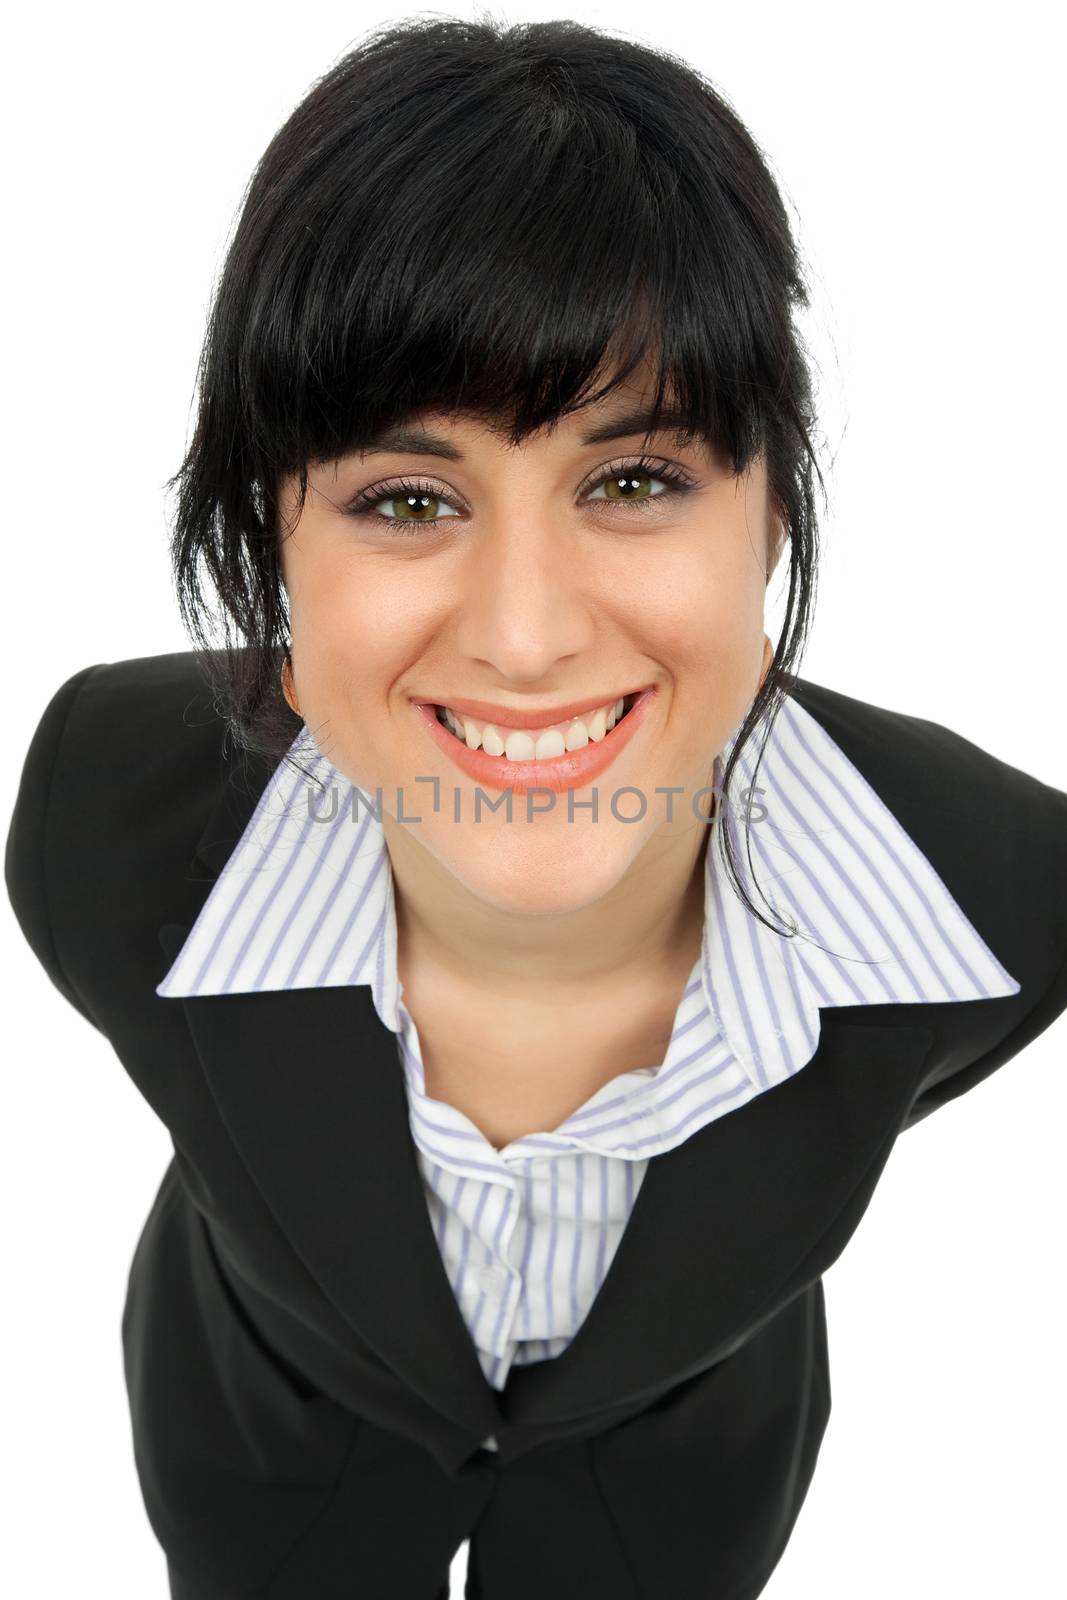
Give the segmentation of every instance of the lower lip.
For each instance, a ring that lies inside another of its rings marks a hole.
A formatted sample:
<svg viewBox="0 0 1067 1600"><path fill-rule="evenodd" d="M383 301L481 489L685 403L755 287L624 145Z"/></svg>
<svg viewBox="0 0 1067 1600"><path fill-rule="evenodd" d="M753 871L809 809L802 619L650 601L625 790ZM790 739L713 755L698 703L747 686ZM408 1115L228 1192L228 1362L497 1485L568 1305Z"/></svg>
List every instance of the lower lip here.
<svg viewBox="0 0 1067 1600"><path fill-rule="evenodd" d="M533 787L562 792L591 782L605 770L631 741L652 704L656 691L651 687L640 692L629 712L599 742L590 741L583 749L547 759L518 762L488 755L480 749L472 750L438 721L434 704L413 702L414 708L434 741L464 773L485 787L500 790L510 789L518 796Z"/></svg>

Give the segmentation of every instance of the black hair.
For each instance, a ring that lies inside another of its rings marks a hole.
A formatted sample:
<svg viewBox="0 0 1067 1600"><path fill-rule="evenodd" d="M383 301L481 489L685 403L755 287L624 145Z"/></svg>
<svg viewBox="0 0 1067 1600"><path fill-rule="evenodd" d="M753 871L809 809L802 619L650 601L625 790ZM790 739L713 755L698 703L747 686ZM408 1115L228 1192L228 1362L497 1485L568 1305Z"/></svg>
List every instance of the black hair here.
<svg viewBox="0 0 1067 1600"><path fill-rule="evenodd" d="M316 82L272 139L251 176L212 301L197 375L198 401L192 444L167 489L179 486L170 550L182 616L237 750L278 763L303 725L284 699L279 676L291 646L279 551L280 478L296 474L303 509L310 464L338 459L418 410L453 411L503 430L514 445L578 405L598 401L647 358L657 378L653 405L682 413L685 432L710 443L739 475L761 454L791 558L786 613L771 667L738 732L716 804L727 811L731 776L754 729L765 727L752 786L772 723L792 683L814 604L818 543L814 477L825 490L815 451L812 374L793 310L810 302L786 211L764 156L729 104L701 74L669 52L566 19L509 24L487 17L401 20L373 31ZM734 890L769 928L737 878L728 826L716 829ZM606 386L588 392L599 373L611 374Z"/></svg>

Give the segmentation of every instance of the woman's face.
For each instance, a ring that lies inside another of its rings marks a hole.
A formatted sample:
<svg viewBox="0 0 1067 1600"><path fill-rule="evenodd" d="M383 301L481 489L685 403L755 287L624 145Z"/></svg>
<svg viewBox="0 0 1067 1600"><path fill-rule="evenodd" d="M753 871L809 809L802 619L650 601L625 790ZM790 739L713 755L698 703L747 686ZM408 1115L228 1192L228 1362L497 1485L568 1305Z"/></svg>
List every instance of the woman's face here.
<svg viewBox="0 0 1067 1600"><path fill-rule="evenodd" d="M438 440L425 452L389 447L312 469L304 511L295 526L296 480L283 482L282 568L290 607L293 673L286 694L330 762L373 800L380 787L388 837L400 829L480 901L503 910L560 913L590 904L620 884L639 857L706 828L713 761L745 713L771 661L762 608L779 532L761 461L740 481L698 440L683 448L669 431L647 441L630 414L647 401L647 391L630 385L514 449L474 420L424 413L407 425ZM638 691L643 697L610 732L592 711ZM466 734L461 741L428 708L458 704ZM588 443L584 437L627 414L626 436ZM557 723L555 739L538 731Z"/></svg>

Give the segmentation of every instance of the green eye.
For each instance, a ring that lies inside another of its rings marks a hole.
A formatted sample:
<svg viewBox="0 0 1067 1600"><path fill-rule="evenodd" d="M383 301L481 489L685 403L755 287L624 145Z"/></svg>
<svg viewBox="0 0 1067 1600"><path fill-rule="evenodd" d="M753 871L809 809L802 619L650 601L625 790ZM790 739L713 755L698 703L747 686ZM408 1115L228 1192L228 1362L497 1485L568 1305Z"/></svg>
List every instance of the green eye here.
<svg viewBox="0 0 1067 1600"><path fill-rule="evenodd" d="M363 491L346 508L346 515L395 524L406 524L411 531L437 528L442 521L462 516L434 485L422 481L392 480ZM653 502L691 492L695 487L686 474L674 466L641 458L635 461L623 461L595 479L585 498L601 505L626 506L643 511ZM660 492L640 493L642 481L666 485ZM377 509L387 505L390 511L384 514Z"/></svg>
<svg viewBox="0 0 1067 1600"><path fill-rule="evenodd" d="M623 503L632 503L643 499L660 498L660 496L650 494L645 496L633 492L636 486L643 480L652 482L663 481L654 474L646 472L613 475L601 481L605 491L605 499Z"/></svg>
<svg viewBox="0 0 1067 1600"><path fill-rule="evenodd" d="M438 513L432 508L449 504L433 492L421 491L407 492L386 497L374 504L388 504L395 515L387 516L382 520L394 520L435 523L438 519ZM457 511L448 515L460 515Z"/></svg>

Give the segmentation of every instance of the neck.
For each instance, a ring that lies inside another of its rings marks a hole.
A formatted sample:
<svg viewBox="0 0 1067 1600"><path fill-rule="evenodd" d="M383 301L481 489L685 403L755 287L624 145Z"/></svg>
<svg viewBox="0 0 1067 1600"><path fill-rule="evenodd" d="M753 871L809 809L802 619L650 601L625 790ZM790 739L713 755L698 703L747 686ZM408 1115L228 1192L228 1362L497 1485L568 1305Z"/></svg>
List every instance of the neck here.
<svg viewBox="0 0 1067 1600"><path fill-rule="evenodd" d="M504 1001L562 998L594 993L598 985L617 987L628 978L643 985L688 973L699 951L704 915L704 874L709 825L692 820L653 833L624 876L597 900L563 913L514 911L489 904L475 895L406 829L387 816L383 823L393 872L402 981L404 966L429 968L455 988Z"/></svg>

